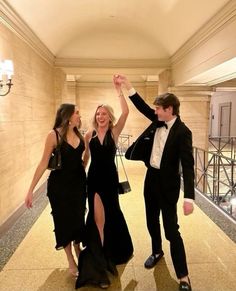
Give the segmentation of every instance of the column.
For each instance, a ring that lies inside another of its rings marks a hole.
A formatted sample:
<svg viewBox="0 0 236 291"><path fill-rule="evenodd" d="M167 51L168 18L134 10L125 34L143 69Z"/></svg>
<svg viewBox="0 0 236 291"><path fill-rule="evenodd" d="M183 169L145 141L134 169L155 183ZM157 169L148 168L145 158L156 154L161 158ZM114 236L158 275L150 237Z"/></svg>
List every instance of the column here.
<svg viewBox="0 0 236 291"><path fill-rule="evenodd" d="M180 116L182 120L191 130L193 134L193 145L202 149L208 150L209 123L210 111L210 102L212 91L211 87L170 87L169 92L173 93L179 98L180 102Z"/></svg>

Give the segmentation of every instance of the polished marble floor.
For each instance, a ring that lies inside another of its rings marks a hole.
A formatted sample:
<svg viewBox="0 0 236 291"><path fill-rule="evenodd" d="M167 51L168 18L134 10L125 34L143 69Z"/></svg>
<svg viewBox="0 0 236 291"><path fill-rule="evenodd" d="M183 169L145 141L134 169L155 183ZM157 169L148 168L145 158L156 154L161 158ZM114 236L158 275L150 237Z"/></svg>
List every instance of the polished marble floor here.
<svg viewBox="0 0 236 291"><path fill-rule="evenodd" d="M47 205L43 212L32 226L30 230L4 266L0 273L0 291L65 291L74 290L75 281L68 272L66 259L63 251L55 251L54 246L54 238L52 221L50 213L50 207ZM192 287L193 291L225 291L236 290L236 245L200 208L196 206L193 214L186 217L182 214L182 199L180 199L178 208L180 229L185 244ZM126 218L133 240L135 250L133 258L126 264L118 267L119 274L118 278L112 278L112 283L108 290L113 291L130 290L141 291L149 290L168 291L178 290L178 284L170 257L168 241L163 237L163 247L165 255L154 269L146 270L142 264L150 253L150 240L146 229L143 198L142 194L143 180L145 169L141 162L124 161L126 166L133 192L120 196L121 207ZM82 287L81 291L100 290L94 287Z"/></svg>

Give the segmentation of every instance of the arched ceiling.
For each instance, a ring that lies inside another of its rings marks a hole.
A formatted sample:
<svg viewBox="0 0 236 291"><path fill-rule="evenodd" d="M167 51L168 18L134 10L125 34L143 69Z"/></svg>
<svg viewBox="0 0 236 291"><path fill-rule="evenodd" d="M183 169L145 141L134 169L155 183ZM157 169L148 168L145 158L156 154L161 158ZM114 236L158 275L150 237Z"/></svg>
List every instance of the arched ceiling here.
<svg viewBox="0 0 236 291"><path fill-rule="evenodd" d="M226 4L228 0L134 0L0 0L10 6L31 29L56 58L58 60L67 60L74 59L91 61L92 60L112 60L119 64L119 60L156 60L156 70L145 71L140 71L139 74L147 75L156 75L168 66L168 61L171 56L193 35ZM71 69L65 72L79 75L81 71L75 72L75 65L73 70Z"/></svg>

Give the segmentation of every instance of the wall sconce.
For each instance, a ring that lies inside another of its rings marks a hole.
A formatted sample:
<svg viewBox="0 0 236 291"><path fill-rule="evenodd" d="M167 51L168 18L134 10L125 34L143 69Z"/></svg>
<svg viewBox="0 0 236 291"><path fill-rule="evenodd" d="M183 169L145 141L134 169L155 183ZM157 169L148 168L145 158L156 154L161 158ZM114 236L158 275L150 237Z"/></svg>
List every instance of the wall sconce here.
<svg viewBox="0 0 236 291"><path fill-rule="evenodd" d="M13 62L10 60L2 60L4 61L0 61L0 96L6 96L10 91L13 84L12 81L12 76L14 72Z"/></svg>

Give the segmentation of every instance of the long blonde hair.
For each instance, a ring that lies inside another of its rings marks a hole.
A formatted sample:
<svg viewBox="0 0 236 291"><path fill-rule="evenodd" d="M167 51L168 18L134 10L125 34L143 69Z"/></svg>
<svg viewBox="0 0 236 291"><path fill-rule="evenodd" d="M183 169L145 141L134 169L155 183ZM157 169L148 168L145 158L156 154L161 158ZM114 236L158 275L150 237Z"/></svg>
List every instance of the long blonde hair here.
<svg viewBox="0 0 236 291"><path fill-rule="evenodd" d="M94 116L92 120L92 125L93 127L97 132L98 126L96 119L96 116L98 109L103 108L105 108L107 110L110 120L109 119L109 124L108 129L112 129L114 125L114 123L116 119L114 115L114 111L112 107L110 105L106 104L102 104L98 106L95 112Z"/></svg>

